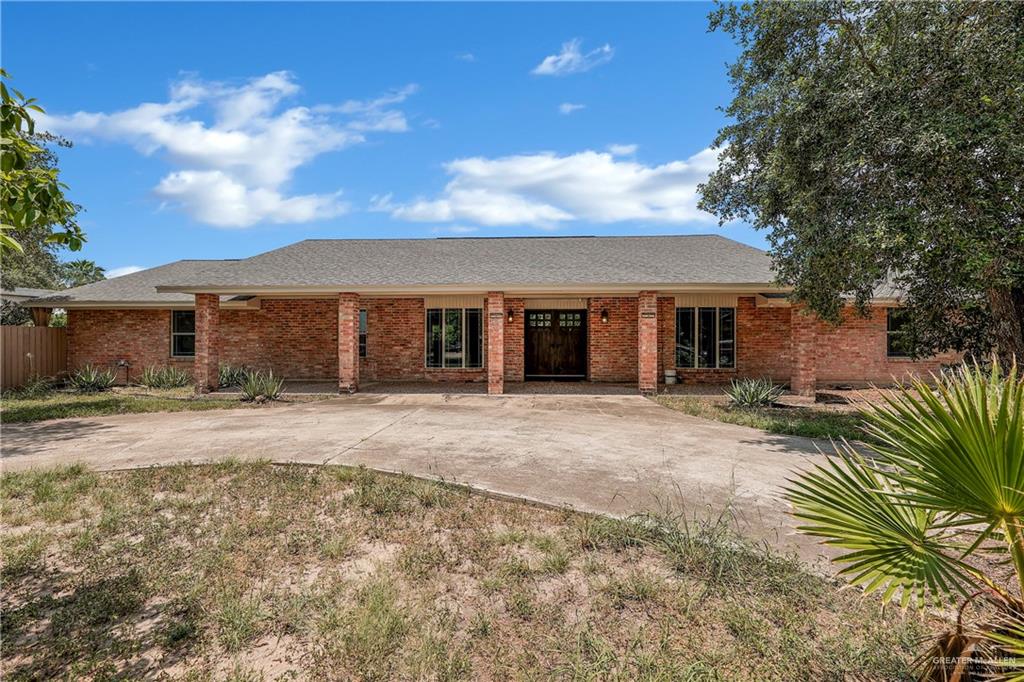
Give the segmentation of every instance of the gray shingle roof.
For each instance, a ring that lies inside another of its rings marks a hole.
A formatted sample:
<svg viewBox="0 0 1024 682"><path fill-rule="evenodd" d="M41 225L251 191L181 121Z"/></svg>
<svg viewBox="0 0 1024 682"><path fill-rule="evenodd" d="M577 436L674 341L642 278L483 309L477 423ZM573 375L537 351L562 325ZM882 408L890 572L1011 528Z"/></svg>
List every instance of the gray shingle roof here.
<svg viewBox="0 0 1024 682"><path fill-rule="evenodd" d="M182 260L165 265L78 287L57 292L30 301L25 305L39 305L59 308L63 304L82 305L111 303L149 304L162 303L171 304L182 303L188 305L193 304L194 298L191 294L158 292L155 287L178 279L199 276L205 268L215 268L233 262L226 260Z"/></svg>
<svg viewBox="0 0 1024 682"><path fill-rule="evenodd" d="M207 287L226 293L233 287L252 290L260 287L328 289L391 287L549 287L589 285L759 285L770 289L773 278L769 256L760 250L717 235L686 236L502 238L323 240L307 240L245 259L233 261L183 261L70 290L38 301L54 304L58 302L192 302L191 294L174 293L174 289L195 291Z"/></svg>
<svg viewBox="0 0 1024 682"><path fill-rule="evenodd" d="M8 300L18 302L29 299L56 293L54 290L28 287L10 287L12 288L0 290L0 300Z"/></svg>
<svg viewBox="0 0 1024 682"><path fill-rule="evenodd" d="M482 238L382 240L307 240L214 269L207 269L174 283L183 287L218 286L372 287L478 285L639 284L648 283L698 284L769 283L773 278L768 255L757 249L717 235L630 237Z"/></svg>

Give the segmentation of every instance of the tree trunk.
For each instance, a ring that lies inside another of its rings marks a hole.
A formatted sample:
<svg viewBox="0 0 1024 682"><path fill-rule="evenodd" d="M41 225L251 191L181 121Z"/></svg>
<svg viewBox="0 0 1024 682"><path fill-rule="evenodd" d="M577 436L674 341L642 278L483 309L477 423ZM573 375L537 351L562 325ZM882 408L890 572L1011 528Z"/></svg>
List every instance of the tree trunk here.
<svg viewBox="0 0 1024 682"><path fill-rule="evenodd" d="M988 294L992 319L992 326L995 353L1004 367L1008 367L1015 359L1024 365L1024 287L1015 286L1011 287L1001 287L989 289Z"/></svg>

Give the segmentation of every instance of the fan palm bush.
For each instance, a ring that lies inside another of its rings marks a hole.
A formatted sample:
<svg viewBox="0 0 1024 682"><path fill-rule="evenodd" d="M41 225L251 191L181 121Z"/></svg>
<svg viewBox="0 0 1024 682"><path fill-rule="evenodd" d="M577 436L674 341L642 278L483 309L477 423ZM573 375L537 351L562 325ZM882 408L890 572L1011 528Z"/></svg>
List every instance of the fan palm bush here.
<svg viewBox="0 0 1024 682"><path fill-rule="evenodd" d="M1005 374L995 363L989 370L967 364L938 378L934 386L918 380L887 393L880 404L865 411L866 430L874 437L873 457L863 457L844 443L836 457L791 481L786 493L801 524L800 531L819 537L842 552L835 560L845 566L839 573L869 593L878 593L884 602L896 601L904 607L955 604L960 608L954 629L939 635L918 662L922 679L1024 679L1024 448L1024 382L1015 365Z"/></svg>
<svg viewBox="0 0 1024 682"><path fill-rule="evenodd" d="M769 378L744 378L739 380L734 379L726 392L732 405L743 407L762 407L771 405L783 394L783 387L775 384Z"/></svg>
<svg viewBox="0 0 1024 682"><path fill-rule="evenodd" d="M116 381L116 375L114 369L109 369L99 368L91 364L87 364L71 374L68 381L72 388L80 392L87 393L104 391L112 387Z"/></svg>

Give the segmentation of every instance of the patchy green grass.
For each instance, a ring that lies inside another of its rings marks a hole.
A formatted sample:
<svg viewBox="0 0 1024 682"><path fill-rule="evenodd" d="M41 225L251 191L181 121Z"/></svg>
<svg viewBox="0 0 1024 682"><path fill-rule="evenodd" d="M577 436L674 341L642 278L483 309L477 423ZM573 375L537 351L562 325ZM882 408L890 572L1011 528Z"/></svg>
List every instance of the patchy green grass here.
<svg viewBox="0 0 1024 682"><path fill-rule="evenodd" d="M99 474L78 467L3 475L0 479L2 606L4 620L3 669L8 680L67 678L463 680L468 679L763 680L908 679L916 640L926 631L921 619L886 609L805 570L796 560L742 540L724 522L649 516L620 520L549 510L477 496L461 488L341 467L312 468L230 462Z"/></svg>
<svg viewBox="0 0 1024 682"><path fill-rule="evenodd" d="M16 393L5 394L0 401L0 419L5 423L30 422L73 417L85 417L137 413L195 411L263 407L248 403L243 403L236 397L196 398L191 395L191 388L179 389L146 389L130 387L95 393L82 394L67 390L56 390L36 396L24 397ZM314 396L301 396L305 400Z"/></svg>
<svg viewBox="0 0 1024 682"><path fill-rule="evenodd" d="M766 407L758 408L736 407L697 397L687 396L658 396L654 399L661 405L689 415L722 422L752 427L776 434L801 436L814 438L871 441L862 429L863 420L858 413L809 407Z"/></svg>

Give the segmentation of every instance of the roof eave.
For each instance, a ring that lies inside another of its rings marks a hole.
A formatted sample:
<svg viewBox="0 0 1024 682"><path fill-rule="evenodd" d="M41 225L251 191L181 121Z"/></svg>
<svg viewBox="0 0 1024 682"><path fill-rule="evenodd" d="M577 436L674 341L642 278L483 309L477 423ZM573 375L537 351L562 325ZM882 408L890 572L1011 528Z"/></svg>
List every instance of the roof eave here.
<svg viewBox="0 0 1024 682"><path fill-rule="evenodd" d="M650 290L668 293L705 291L747 293L756 293L762 291L789 292L790 288L762 282L720 283L715 282L695 283L604 283L597 282L576 284L530 284L516 283L371 286L342 284L327 286L265 285L222 285L168 284L155 287L157 292L194 294L203 293L219 294L284 295L336 294L340 292L355 293L369 296L396 295L421 296L432 294L476 294L491 291L503 291L506 295L555 294L580 294L633 293Z"/></svg>

